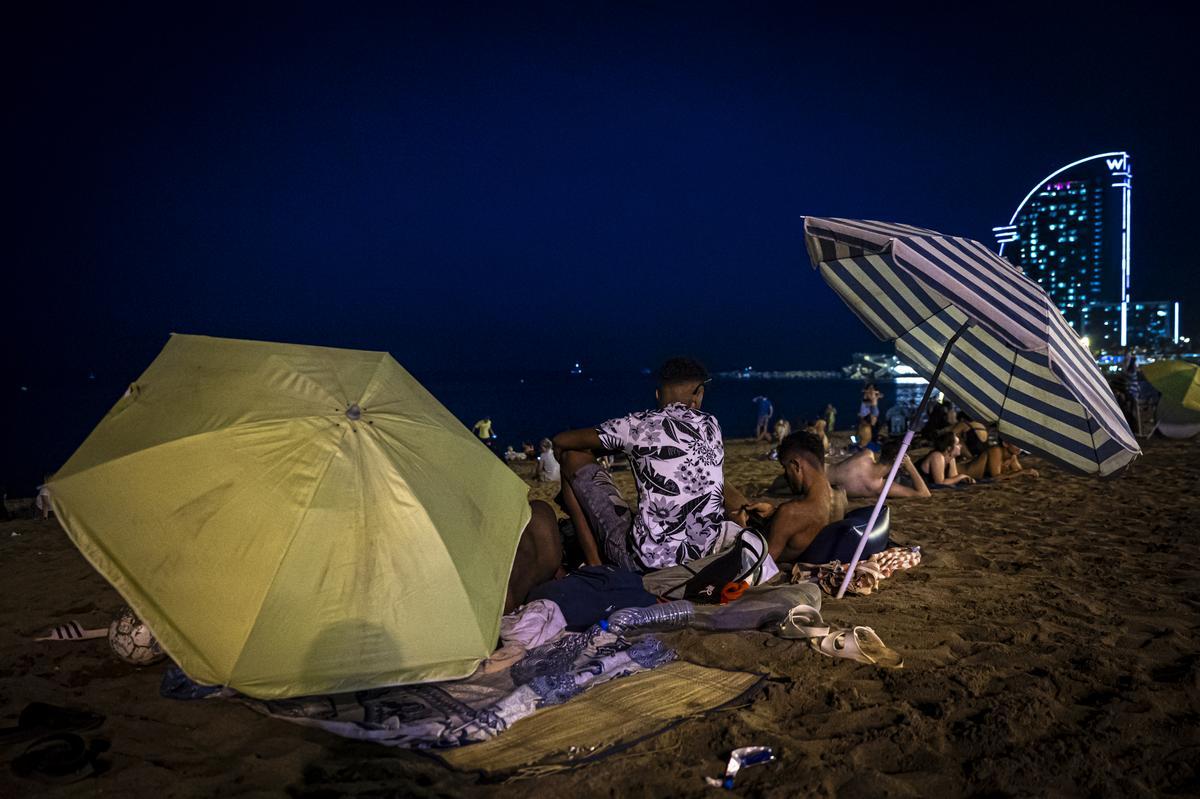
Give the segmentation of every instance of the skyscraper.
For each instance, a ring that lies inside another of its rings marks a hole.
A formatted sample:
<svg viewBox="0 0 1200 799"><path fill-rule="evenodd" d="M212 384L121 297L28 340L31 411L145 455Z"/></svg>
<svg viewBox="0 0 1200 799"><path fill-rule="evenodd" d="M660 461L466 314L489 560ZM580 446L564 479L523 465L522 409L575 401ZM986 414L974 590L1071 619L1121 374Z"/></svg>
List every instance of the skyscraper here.
<svg viewBox="0 0 1200 799"><path fill-rule="evenodd" d="M1001 253L1043 286L1068 321L1079 331L1088 330L1091 305L1129 302L1129 263L1131 163L1127 152L1112 152L1095 155L1066 165L1040 181L1019 204L1008 225L994 228Z"/></svg>
<svg viewBox="0 0 1200 799"><path fill-rule="evenodd" d="M1112 350L1129 346L1160 349L1178 337L1178 302L1141 302L1131 307L1131 159L1127 152L1106 152L1084 158L1061 167L1037 183L1016 208L1008 224L993 228L1001 254L1041 284L1075 331L1087 336L1094 348Z"/></svg>

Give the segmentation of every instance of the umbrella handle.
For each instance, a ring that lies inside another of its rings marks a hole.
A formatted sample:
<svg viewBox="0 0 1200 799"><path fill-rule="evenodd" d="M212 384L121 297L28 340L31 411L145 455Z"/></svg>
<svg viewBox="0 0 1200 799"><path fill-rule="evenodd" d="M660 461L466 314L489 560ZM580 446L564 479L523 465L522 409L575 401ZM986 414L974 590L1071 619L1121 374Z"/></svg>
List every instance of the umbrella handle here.
<svg viewBox="0 0 1200 799"><path fill-rule="evenodd" d="M867 542L874 530L875 525L892 485L914 437L917 425L922 418L932 395L933 390L953 346L957 340L966 330L970 323L966 321L948 341L925 391L920 404L910 423L910 427L905 435L900 449L895 459L850 563L836 597L843 598L850 584Z"/></svg>

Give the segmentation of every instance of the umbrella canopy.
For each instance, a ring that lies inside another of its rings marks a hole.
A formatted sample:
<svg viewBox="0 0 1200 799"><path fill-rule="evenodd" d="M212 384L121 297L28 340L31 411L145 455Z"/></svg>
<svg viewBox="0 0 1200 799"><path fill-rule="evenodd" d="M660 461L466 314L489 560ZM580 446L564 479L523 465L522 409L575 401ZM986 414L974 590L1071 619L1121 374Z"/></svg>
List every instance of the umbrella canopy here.
<svg viewBox="0 0 1200 799"><path fill-rule="evenodd" d="M830 286L880 339L894 340L897 355L930 380L941 365L938 387L976 419L998 425L1001 436L1018 446L1078 472L1106 475L1119 471L1141 452L1111 391L1085 347L1040 286L978 242L909 226L871 221L809 217L805 219L806 242L812 262Z"/></svg>
<svg viewBox="0 0 1200 799"><path fill-rule="evenodd" d="M154 362L107 415L51 482L54 509L75 545L124 597L187 674L202 683L227 685L259 699L334 692L466 676L494 648L515 548L529 516L526 486L387 353L174 335Z"/></svg>
<svg viewBox="0 0 1200 799"><path fill-rule="evenodd" d="M1147 381L1162 394L1162 399L1171 404L1196 411L1200 411L1200 366L1194 363L1176 359L1152 362L1141 367L1141 371Z"/></svg>

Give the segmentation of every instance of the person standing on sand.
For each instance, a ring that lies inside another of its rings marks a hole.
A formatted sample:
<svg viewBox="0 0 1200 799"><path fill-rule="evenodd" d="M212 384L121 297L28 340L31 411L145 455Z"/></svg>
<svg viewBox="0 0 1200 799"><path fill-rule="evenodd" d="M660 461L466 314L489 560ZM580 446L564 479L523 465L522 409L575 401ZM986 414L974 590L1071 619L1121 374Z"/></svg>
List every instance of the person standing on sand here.
<svg viewBox="0 0 1200 799"><path fill-rule="evenodd" d="M726 517L744 526L747 522L745 496L723 481L724 450L721 429L715 417L700 410L709 376L704 366L691 358L671 358L660 368L656 408L605 421L597 426L561 432L552 439L562 470L562 504L573 522L588 565L608 563L637 573L693 561L717 551ZM609 472L597 462L597 453L620 451L627 456L638 492L638 509L635 515L616 487Z"/></svg>
<svg viewBox="0 0 1200 799"><path fill-rule="evenodd" d="M490 449L493 448L493 442L496 437L492 430L493 424L490 417L484 417L476 422L472 429L480 440Z"/></svg>
<svg viewBox="0 0 1200 799"><path fill-rule="evenodd" d="M836 408L830 403L828 403L824 411L824 418L826 422L826 433L830 433L834 432L837 412Z"/></svg>
<svg viewBox="0 0 1200 799"><path fill-rule="evenodd" d="M764 441L770 441L769 423L774 413L773 403L766 397L761 395L753 398L751 401L755 403L757 411L756 430L755 436L756 440Z"/></svg>
<svg viewBox="0 0 1200 799"><path fill-rule="evenodd" d="M879 411L878 405L883 396L873 382L868 384L863 388L862 401L859 412L860 420L864 417L869 417L869 423L872 428L878 423Z"/></svg>

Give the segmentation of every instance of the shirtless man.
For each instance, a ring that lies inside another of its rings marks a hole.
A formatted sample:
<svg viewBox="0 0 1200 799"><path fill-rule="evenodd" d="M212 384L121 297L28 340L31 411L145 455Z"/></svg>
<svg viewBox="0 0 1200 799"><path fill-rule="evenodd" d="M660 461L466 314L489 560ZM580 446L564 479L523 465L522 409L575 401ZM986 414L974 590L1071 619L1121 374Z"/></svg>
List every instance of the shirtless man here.
<svg viewBox="0 0 1200 799"><path fill-rule="evenodd" d="M777 507L768 502L760 502L746 506L751 514L767 522L768 552L776 562L792 562L810 545L820 531L831 522L843 519L845 508L845 493L832 488L825 474L824 463L824 449L820 438L812 432L800 431L787 436L778 447L778 461L784 472L784 477L791 491L800 496Z"/></svg>
<svg viewBox="0 0 1200 799"><path fill-rule="evenodd" d="M552 507L543 501L533 500L530 504L531 516L519 540L508 582L504 613L510 613L524 603L531 589L554 578L558 571L562 558L561 540L558 529L557 517Z"/></svg>
<svg viewBox="0 0 1200 799"><path fill-rule="evenodd" d="M878 498L903 441L895 438L883 445L878 461L870 450L864 450L836 464L831 464L826 470L826 477L833 486L844 489L848 497ZM931 493L917 468L906 454L902 466L912 482L912 487L894 481L888 491L888 497L930 497Z"/></svg>

